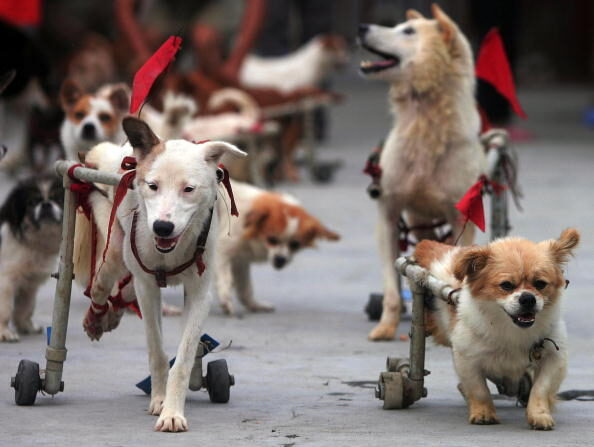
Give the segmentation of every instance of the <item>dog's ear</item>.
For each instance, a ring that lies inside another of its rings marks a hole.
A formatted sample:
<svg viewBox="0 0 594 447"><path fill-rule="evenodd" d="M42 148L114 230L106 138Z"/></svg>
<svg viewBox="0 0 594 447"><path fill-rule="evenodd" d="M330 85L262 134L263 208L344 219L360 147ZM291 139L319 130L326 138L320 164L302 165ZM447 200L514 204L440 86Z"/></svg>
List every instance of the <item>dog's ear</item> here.
<svg viewBox="0 0 594 447"><path fill-rule="evenodd" d="M488 262L490 254L488 247L472 247L463 249L454 258L453 272L456 279L462 282L467 276L471 282L481 270L485 268Z"/></svg>
<svg viewBox="0 0 594 447"><path fill-rule="evenodd" d="M243 239L253 239L256 237L265 221L269 216L270 210L261 206L256 209L254 209L248 212L245 217Z"/></svg>
<svg viewBox="0 0 594 447"><path fill-rule="evenodd" d="M570 228L563 231L558 239L550 242L550 249L554 260L556 264L563 264L567 262L572 253L574 248L578 245L580 238L579 232L576 229Z"/></svg>
<svg viewBox="0 0 594 447"><path fill-rule="evenodd" d="M406 16L407 20L420 19L424 18L424 17L421 13L414 9L408 9L406 12Z"/></svg>
<svg viewBox="0 0 594 447"><path fill-rule="evenodd" d="M433 3L431 7L434 18L437 20L439 27L440 31L445 42L448 43L452 41L455 35L456 31L456 27L455 23L451 20L449 16L443 12L443 11L437 4Z"/></svg>
<svg viewBox="0 0 594 447"><path fill-rule="evenodd" d="M136 157L141 160L150 153L153 147L160 143L159 138L155 135L146 122L134 117L129 116L123 119L122 124L125 133L130 143L134 150Z"/></svg>
<svg viewBox="0 0 594 447"><path fill-rule="evenodd" d="M243 157L247 156L247 153L241 150L232 144L220 141L214 141L202 143L205 153L204 159L208 162L218 164L223 154L228 154L239 157Z"/></svg>
<svg viewBox="0 0 594 447"><path fill-rule="evenodd" d="M30 188L30 186L20 181L12 190L0 209L0 224L6 222L9 226L12 232L17 238L22 236L22 224L25 218L27 210L27 193Z"/></svg>
<svg viewBox="0 0 594 447"><path fill-rule="evenodd" d="M69 109L75 105L78 100L82 97L84 93L81 87L75 80L71 79L66 79L62 84L60 91L60 102L64 110Z"/></svg>
<svg viewBox="0 0 594 447"><path fill-rule="evenodd" d="M126 84L120 83L113 86L108 98L109 101L117 112L121 114L127 113L130 103L130 90Z"/></svg>

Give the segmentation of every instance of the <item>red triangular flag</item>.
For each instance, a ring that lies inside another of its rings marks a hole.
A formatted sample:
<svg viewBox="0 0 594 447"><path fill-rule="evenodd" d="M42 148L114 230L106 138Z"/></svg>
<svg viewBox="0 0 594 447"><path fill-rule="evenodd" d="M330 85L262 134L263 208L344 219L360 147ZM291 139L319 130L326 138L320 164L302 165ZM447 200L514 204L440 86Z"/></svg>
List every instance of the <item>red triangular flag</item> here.
<svg viewBox="0 0 594 447"><path fill-rule="evenodd" d="M487 178L481 177L476 183L471 186L465 194L455 206L461 213L464 217L466 222L471 220L483 233L485 230L485 221L482 197L482 192Z"/></svg>
<svg viewBox="0 0 594 447"><path fill-rule="evenodd" d="M167 68L174 58L181 46L182 42L182 38L177 36L170 36L166 42L153 54L135 74L133 82L132 97L130 107L130 114L135 113L145 100L153 84L160 74Z"/></svg>
<svg viewBox="0 0 594 447"><path fill-rule="evenodd" d="M523 110L517 98L514 82L510 67L500 34L497 28L492 28L486 35L480 48L475 71L477 77L493 85L496 90L507 99L516 114L525 119L528 117Z"/></svg>

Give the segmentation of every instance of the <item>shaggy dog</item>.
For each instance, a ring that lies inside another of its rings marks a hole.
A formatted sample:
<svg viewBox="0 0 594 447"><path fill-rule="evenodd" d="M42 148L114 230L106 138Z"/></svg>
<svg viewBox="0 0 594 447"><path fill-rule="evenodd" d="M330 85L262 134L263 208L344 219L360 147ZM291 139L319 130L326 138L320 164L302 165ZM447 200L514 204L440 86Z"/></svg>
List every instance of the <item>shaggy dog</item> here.
<svg viewBox="0 0 594 447"><path fill-rule="evenodd" d="M460 380L460 390L467 400L470 424L496 424L498 420L486 380L505 385L506 394L517 395L520 381L526 373L533 375L526 412L529 425L537 430L551 430L555 424L551 413L556 394L565 375L567 359L567 345L565 325L561 318L561 296L566 283L562 270L579 241L578 231L569 228L556 240L548 240L538 243L518 238L499 239L486 246L454 247L427 240L417 246L414 256L417 262L438 278L461 290L458 301L455 305L435 299L427 314L427 328L437 343L451 347L455 368Z"/></svg>
<svg viewBox="0 0 594 447"><path fill-rule="evenodd" d="M407 12L408 21L391 28L374 25L361 25L359 33L362 46L380 57L378 62L361 62L361 71L368 78L390 82L389 98L396 120L387 138L380 158L382 194L378 201L379 209L378 236L383 267L384 285L383 313L380 322L369 334L370 340L386 340L394 338L399 321L401 305L394 262L399 255L398 226L400 216L404 214L409 225L426 224L438 219L445 219L452 227L454 236L458 236L463 230L455 205L484 170L485 158L478 136L480 124L474 98L475 77L471 50L468 42L455 23L438 6L432 5L434 19L427 19L413 9ZM474 228L470 226L461 234L461 244L466 245L472 242ZM419 239L433 237L432 231L417 235Z"/></svg>

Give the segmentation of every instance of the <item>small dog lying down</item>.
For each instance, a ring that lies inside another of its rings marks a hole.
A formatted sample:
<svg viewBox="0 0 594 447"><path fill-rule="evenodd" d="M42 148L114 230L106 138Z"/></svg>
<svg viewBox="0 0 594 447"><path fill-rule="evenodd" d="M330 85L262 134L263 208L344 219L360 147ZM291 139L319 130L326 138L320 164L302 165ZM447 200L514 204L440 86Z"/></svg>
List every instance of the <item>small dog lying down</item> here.
<svg viewBox="0 0 594 447"><path fill-rule="evenodd" d="M557 392L566 373L567 353L566 329L561 317L561 294L566 285L563 269L579 240L579 233L574 229L566 229L557 240L548 240L538 243L518 238L499 239L486 246L454 247L428 240L420 242L414 253L415 260L436 277L461 290L457 305L451 305L436 299L426 315L427 330L437 343L451 347L455 369L460 380L459 388L467 402L470 424L497 424L498 420L486 380L496 383L507 383L508 389L518 389L520 380L527 373L532 376L532 386L526 412L529 425L536 430L550 430L555 426L551 413Z"/></svg>
<svg viewBox="0 0 594 447"><path fill-rule="evenodd" d="M244 183L233 181L232 186L236 202L241 214L238 219L232 218L230 222L223 218L219 230L216 266L216 282L219 299L223 310L228 314L233 314L232 297L232 289L235 288L238 298L245 307L251 312L274 311L273 306L255 300L250 273L250 265L255 262L269 262L278 270L289 264L295 254L304 248L313 247L318 239L338 240L340 236L322 225L319 220L310 215L293 197L269 192ZM227 215L224 201L218 201L219 215Z"/></svg>
<svg viewBox="0 0 594 447"><path fill-rule="evenodd" d="M317 86L324 81L333 69L346 65L348 61L348 50L346 40L340 35L329 34L316 36L296 51L285 56L277 57L263 57L251 54L246 57L240 70L240 84L251 87L273 88L282 92L291 92L300 88L313 87Z"/></svg>
<svg viewBox="0 0 594 447"><path fill-rule="evenodd" d="M130 271L132 275L135 294L138 298L146 331L152 387L149 413L159 416L155 426L158 431L185 431L189 428L184 413L185 401L190 375L203 326L210 307L210 278L214 268L215 246L219 218L216 206L218 187L217 165L223 153L233 153L238 156L247 155L231 144L216 141L196 144L183 140L161 141L145 122L129 116L123 120L123 127L130 144L123 147L104 143L96 157L97 168L118 173L121 160L133 150L137 163L134 189L128 191L117 211L117 219L112 228L111 238L104 262L99 265L90 292L93 301L82 325L91 338L98 339L114 316L107 298L115 284ZM162 344L161 309L161 287L180 284L184 285L184 327L175 362L170 370ZM106 237L110 207L91 198L92 212L102 238ZM74 259L75 263L83 265L82 271L87 270L90 260L88 255ZM113 186L107 189L108 196L113 197ZM89 243L80 240L77 232L77 243Z"/></svg>
<svg viewBox="0 0 594 447"><path fill-rule="evenodd" d="M22 181L13 188L0 210L0 341L18 341L18 334L29 334L41 332L41 328L33 323L32 318L35 307L37 290L49 277L55 267L61 239L61 224L63 209L63 190L60 179L54 175L39 175ZM11 319L17 332L12 331L8 325Z"/></svg>

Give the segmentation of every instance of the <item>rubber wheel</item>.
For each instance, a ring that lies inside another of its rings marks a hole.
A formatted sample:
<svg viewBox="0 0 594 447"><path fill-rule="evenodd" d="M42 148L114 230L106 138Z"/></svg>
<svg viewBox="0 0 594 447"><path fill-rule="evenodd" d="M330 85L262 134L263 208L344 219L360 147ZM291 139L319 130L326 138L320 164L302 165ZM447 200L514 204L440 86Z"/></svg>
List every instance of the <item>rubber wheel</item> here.
<svg viewBox="0 0 594 447"><path fill-rule="evenodd" d="M41 387L41 383L39 371L39 364L35 362L27 360L20 360L14 382L15 394L15 403L20 406L28 406L33 405L36 399L36 396Z"/></svg>
<svg viewBox="0 0 594 447"><path fill-rule="evenodd" d="M220 359L209 362L207 366L207 374L206 376L207 388L210 400L213 403L228 403L230 396L231 378L228 369L227 363L225 359Z"/></svg>
<svg viewBox="0 0 594 447"><path fill-rule="evenodd" d="M383 309L383 294L373 293L370 294L368 302L365 308L365 312L366 312L368 316L370 321L379 321L381 317Z"/></svg>
<svg viewBox="0 0 594 447"><path fill-rule="evenodd" d="M404 401L405 399L403 377L400 372L383 372L380 376L380 383L384 391L384 399L383 409L387 410L392 409L401 409L405 407Z"/></svg>
<svg viewBox="0 0 594 447"><path fill-rule="evenodd" d="M330 182L333 178L336 167L331 163L320 163L315 165L311 170L311 173L313 180L319 183L326 183Z"/></svg>

